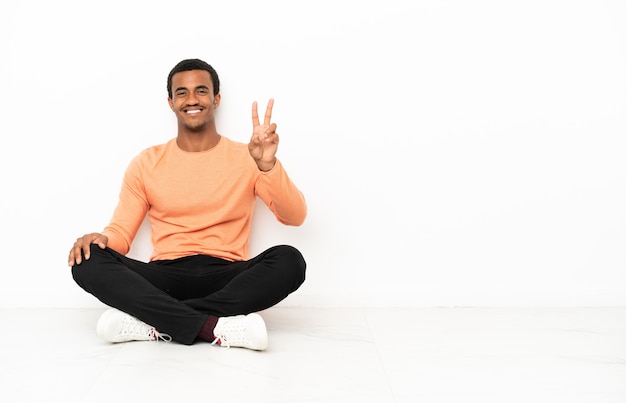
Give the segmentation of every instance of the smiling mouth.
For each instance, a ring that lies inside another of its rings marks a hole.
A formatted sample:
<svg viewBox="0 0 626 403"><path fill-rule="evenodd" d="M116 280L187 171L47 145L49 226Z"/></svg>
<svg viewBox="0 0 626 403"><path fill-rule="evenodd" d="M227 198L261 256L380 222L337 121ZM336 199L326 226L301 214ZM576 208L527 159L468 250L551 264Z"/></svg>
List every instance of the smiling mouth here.
<svg viewBox="0 0 626 403"><path fill-rule="evenodd" d="M184 111L187 115L188 114L192 115L200 113L203 110L199 109L192 109Z"/></svg>

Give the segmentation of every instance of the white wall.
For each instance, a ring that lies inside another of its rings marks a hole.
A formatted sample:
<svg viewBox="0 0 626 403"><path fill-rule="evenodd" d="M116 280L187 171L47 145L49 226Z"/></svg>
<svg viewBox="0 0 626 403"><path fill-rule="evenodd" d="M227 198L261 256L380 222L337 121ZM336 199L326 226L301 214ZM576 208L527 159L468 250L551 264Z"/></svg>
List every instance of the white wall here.
<svg viewBox="0 0 626 403"><path fill-rule="evenodd" d="M158 2L11 1L0 5L0 97L2 250L0 307L45 306L102 306L74 284L66 264L67 253L76 236L102 229L112 214L125 166L140 149L175 137L175 119L166 102L166 75L183 58L201 58L214 65L222 79L221 132L236 140L247 142L250 131L250 104L276 98L274 118L282 135L279 156L308 199L310 213L306 223L297 229L280 226L260 204L253 239L253 253L277 243L289 243L301 249L308 261L308 281L282 305L332 306L345 305L482 306L527 305L626 305L626 27L626 3L620 0L428 1L421 0L288 2L275 0ZM149 253L144 235L132 254L143 258Z"/></svg>

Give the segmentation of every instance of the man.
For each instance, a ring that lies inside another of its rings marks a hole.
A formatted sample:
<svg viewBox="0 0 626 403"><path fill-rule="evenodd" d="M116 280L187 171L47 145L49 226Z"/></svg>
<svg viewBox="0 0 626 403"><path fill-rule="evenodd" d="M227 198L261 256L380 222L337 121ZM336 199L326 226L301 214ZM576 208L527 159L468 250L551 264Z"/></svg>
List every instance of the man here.
<svg viewBox="0 0 626 403"><path fill-rule="evenodd" d="M267 346L267 331L262 317L257 313L278 303L299 287L305 279L306 263L299 251L288 245L275 246L252 258L248 255L250 229L256 197L264 201L280 222L286 225L300 226L306 217L307 209L304 197L291 180L276 156L279 140L275 123L271 122L273 99L268 103L262 124L259 119L256 101L252 107L253 135L247 145L230 140L216 132L215 112L221 101L218 75L210 65L198 58L180 61L169 73L167 84L168 102L178 121L178 135L166 143L148 148L133 159L126 170L118 202L109 225L100 233L90 233L78 238L69 252L69 260L74 280L84 289L110 307L97 322L97 334L110 342L141 340L172 340L189 345L200 339L225 346L264 350ZM150 220L153 252L148 263L125 257L146 214Z"/></svg>

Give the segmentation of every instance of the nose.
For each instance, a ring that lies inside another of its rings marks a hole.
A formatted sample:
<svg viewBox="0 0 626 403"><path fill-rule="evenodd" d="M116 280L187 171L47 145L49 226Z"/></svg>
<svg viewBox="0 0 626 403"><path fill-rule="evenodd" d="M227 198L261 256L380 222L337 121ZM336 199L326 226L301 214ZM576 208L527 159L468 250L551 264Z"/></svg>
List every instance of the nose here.
<svg viewBox="0 0 626 403"><path fill-rule="evenodd" d="M188 106L197 105L198 103L198 99L194 93L190 93L187 99L187 102L186 102Z"/></svg>

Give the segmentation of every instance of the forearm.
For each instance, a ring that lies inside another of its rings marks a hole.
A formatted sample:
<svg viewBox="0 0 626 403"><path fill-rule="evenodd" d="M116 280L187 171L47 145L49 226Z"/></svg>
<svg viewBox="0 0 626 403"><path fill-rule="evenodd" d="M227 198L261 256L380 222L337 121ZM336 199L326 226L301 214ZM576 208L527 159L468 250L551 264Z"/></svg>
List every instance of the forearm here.
<svg viewBox="0 0 626 403"><path fill-rule="evenodd" d="M263 200L281 223L288 225L299 226L304 222L307 214L307 208L306 201L302 193L290 179L279 160L277 160L271 170L262 173L258 179L256 191L258 196Z"/></svg>

